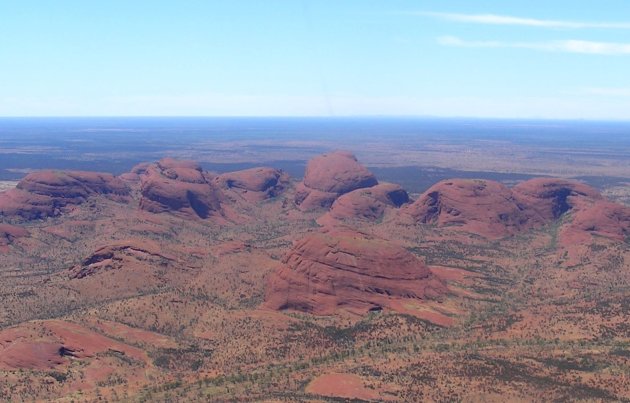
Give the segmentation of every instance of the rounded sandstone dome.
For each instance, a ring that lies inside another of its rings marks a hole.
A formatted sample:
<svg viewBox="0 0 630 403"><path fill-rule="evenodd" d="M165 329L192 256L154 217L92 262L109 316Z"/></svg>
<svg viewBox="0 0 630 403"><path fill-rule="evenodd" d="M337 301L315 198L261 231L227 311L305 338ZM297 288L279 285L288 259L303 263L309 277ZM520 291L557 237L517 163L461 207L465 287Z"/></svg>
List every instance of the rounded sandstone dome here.
<svg viewBox="0 0 630 403"><path fill-rule="evenodd" d="M356 189L370 187L378 184L376 178L366 167L359 163L354 155L348 152L342 151L336 151L315 157L309 161L306 170L303 184L309 188L329 193L343 194Z"/></svg>

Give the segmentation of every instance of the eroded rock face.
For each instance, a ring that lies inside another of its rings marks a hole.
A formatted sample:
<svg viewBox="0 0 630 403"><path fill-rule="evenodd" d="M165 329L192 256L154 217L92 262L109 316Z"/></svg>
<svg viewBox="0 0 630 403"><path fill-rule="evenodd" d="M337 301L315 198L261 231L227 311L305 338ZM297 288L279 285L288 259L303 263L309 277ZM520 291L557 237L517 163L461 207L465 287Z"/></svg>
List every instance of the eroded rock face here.
<svg viewBox="0 0 630 403"><path fill-rule="evenodd" d="M15 239L27 237L31 234L27 230L21 227L7 224L0 223L0 250L4 247L6 247L12 243Z"/></svg>
<svg viewBox="0 0 630 403"><path fill-rule="evenodd" d="M612 226L617 225L624 220L612 217L622 217L623 206L606 202L596 189L577 181L552 178L537 178L520 183L511 189L495 181L454 179L440 182L429 189L415 202L404 210L418 222L433 224L442 227L452 226L487 238L499 238L546 225L553 222L566 214L573 214L576 224L595 214L604 222L608 222L608 232L621 233L621 227L611 230ZM602 211L616 211L613 215L607 218Z"/></svg>
<svg viewBox="0 0 630 403"><path fill-rule="evenodd" d="M73 171L40 171L28 175L18 183L16 188L0 194L0 215L30 219L44 218L60 214L65 207L84 203L91 195L104 195L111 199L119 201L126 201L129 194L129 189L124 182L110 174L104 173Z"/></svg>
<svg viewBox="0 0 630 403"><path fill-rule="evenodd" d="M593 202L585 201L580 201L575 208L570 221L564 224L560 229L559 237L560 243L567 247L575 244L590 242L592 236L597 236L620 242L630 241L630 208L626 206L615 203L602 199L597 199Z"/></svg>
<svg viewBox="0 0 630 403"><path fill-rule="evenodd" d="M304 179L305 186L322 191L332 193L343 194L355 189L369 187L376 185L377 181L373 174L357 161L356 157L351 153L343 151L337 151L330 153L321 155L310 160L307 166Z"/></svg>
<svg viewBox="0 0 630 403"><path fill-rule="evenodd" d="M573 208L577 199L583 198L594 199L602 199L602 197L596 189L577 181L561 179L547 178L536 178L521 183L512 188L513 197L529 212L531 219L535 222L544 223L558 218Z"/></svg>
<svg viewBox="0 0 630 403"><path fill-rule="evenodd" d="M296 189L294 201L302 211L307 211L330 208L331 206L339 195L335 193L324 192L316 189L307 188L301 181L296 187Z"/></svg>
<svg viewBox="0 0 630 403"><path fill-rule="evenodd" d="M302 210L310 210L330 207L336 198L343 194L350 192L356 189L372 187L379 184L374 175L365 167L359 163L353 154L343 151L336 151L318 156L310 160L307 166L304 179L296 191L295 202Z"/></svg>
<svg viewBox="0 0 630 403"><path fill-rule="evenodd" d="M94 302L111 300L113 298L122 298L154 292L169 286L178 287L191 281L192 275L191 267L185 263L190 251L173 248L168 243L160 243L144 238L130 238L130 239L114 241L98 248L85 255L81 261L73 267L68 268L66 274L68 278L65 284L69 289L74 289L79 297Z"/></svg>
<svg viewBox="0 0 630 403"><path fill-rule="evenodd" d="M168 158L147 167L140 175L142 197L140 201L140 208L153 213L174 212L188 218L200 218L204 219L221 214L221 205L222 195L214 182L214 178L203 171L199 165L192 161L180 161Z"/></svg>
<svg viewBox="0 0 630 403"><path fill-rule="evenodd" d="M120 241L100 248L83 260L81 264L71 269L70 279L79 279L109 270L114 270L125 268L133 270L136 267L150 265L153 267L165 267L176 261L175 257L169 255L161 251L159 246L152 241L144 240L129 240L125 241Z"/></svg>
<svg viewBox="0 0 630 403"><path fill-rule="evenodd" d="M134 166L129 172L122 174L118 177L124 181L134 183L138 182L140 179L140 175L145 174L147 170L152 164L148 162L143 162L145 163L140 163Z"/></svg>
<svg viewBox="0 0 630 403"><path fill-rule="evenodd" d="M74 171L63 172L59 171L40 171L27 175L24 179L18 183L17 188L24 190L30 193L53 197L68 198L85 198L93 193L100 194L127 195L129 191L122 181L110 174L106 173Z"/></svg>
<svg viewBox="0 0 630 403"><path fill-rule="evenodd" d="M354 190L339 197L333 204L329 213L332 218L339 219L358 219L375 220L382 217L387 207L397 208L409 202L409 197L406 191L398 185L387 183L382 183L375 186L368 188Z"/></svg>
<svg viewBox="0 0 630 403"><path fill-rule="evenodd" d="M146 361L146 355L139 349L114 340L74 323L57 320L47 320L49 321L26 322L11 328L4 329L0 333L0 369L9 370L25 369L38 370L46 370L71 364L72 360L86 360L108 351L113 350L123 353L127 356L136 360Z"/></svg>
<svg viewBox="0 0 630 403"><path fill-rule="evenodd" d="M275 197L281 194L289 186L289 176L281 170L267 167L260 167L221 174L216 178L216 182L221 189L227 190L235 192L242 197L248 200L257 201Z"/></svg>
<svg viewBox="0 0 630 403"><path fill-rule="evenodd" d="M0 366L9 369L27 369L42 370L51 369L64 363L66 359L63 357L64 346L57 342L49 342L45 341L35 342L31 342L27 340L17 340L7 345L2 351L3 358L0 361Z"/></svg>
<svg viewBox="0 0 630 403"><path fill-rule="evenodd" d="M390 307L394 300L409 299L420 300L438 297L446 292L444 284L435 278L430 271L417 257L398 245L379 239L371 239L359 234L350 232L312 233L296 243L284 259L284 267L271 278L267 292L267 306L274 309L288 309L320 314L331 314L341 308L359 313Z"/></svg>
<svg viewBox="0 0 630 403"><path fill-rule="evenodd" d="M527 214L514 198L510 189L500 183L488 180L458 179L442 181L431 187L415 202L406 208L405 212L411 215L416 221L436 225L440 227L452 226L460 228L468 232L491 238L498 238L512 234L518 231L527 224L528 218Z"/></svg>

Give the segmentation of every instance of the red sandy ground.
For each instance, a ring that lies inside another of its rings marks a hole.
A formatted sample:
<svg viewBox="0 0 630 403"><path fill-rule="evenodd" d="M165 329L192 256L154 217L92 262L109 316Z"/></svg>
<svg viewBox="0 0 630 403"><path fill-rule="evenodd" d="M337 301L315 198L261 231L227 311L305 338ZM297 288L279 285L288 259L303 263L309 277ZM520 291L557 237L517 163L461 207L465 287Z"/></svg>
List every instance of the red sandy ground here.
<svg viewBox="0 0 630 403"><path fill-rule="evenodd" d="M442 201L435 206L428 192L411 205L384 202L383 186L374 190L370 173L345 152L333 167L354 167L355 171L319 172L303 184L288 183L276 169L256 169L219 177L203 172L196 163L168 160L142 165L122 177L129 195L114 198L119 178L79 175L35 174L21 187L32 202L19 210L6 209L6 196L0 195L2 212L52 211L36 202L58 198L59 180L69 181L71 190L89 184L90 193L74 197L52 218L30 221L19 214L1 217L4 226L17 224L29 234L4 242L0 278L2 305L0 312L0 399L27 400L37 399L185 401L264 400L283 398L300 401L328 397L408 401L443 400L496 401L499 396L511 401L556 399L617 400L630 399L628 346L629 209L605 200L588 188L564 181L535 180L511 189L489 182L463 182L442 192ZM308 183L311 191L340 201L342 214L334 215L326 208L307 209L293 202ZM284 308L287 295L300 303ZM424 291L428 279L433 282L433 294ZM198 202L211 209L206 219ZM162 180L157 192L146 187ZM507 198L496 201L495 187Z"/></svg>
<svg viewBox="0 0 630 403"><path fill-rule="evenodd" d="M375 400L382 400L381 396L377 391L366 388L361 378L357 375L340 373L331 373L321 375L316 378L306 387L306 391L317 395L333 397L338 397L350 399Z"/></svg>

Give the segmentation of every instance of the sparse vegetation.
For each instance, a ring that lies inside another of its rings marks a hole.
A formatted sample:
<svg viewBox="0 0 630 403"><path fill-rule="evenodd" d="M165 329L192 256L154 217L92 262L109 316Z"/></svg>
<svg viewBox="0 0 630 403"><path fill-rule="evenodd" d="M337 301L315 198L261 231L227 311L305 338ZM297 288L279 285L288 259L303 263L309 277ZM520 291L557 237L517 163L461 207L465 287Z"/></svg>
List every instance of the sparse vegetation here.
<svg viewBox="0 0 630 403"><path fill-rule="evenodd" d="M340 308L336 315L319 316L301 312L276 312L265 308L268 279L283 263L295 239L318 229L315 219L322 214L297 212L289 194L257 204L236 205L253 218L237 226L156 213L148 220L136 216L128 205L98 198L66 215L28 224L33 238L3 254L0 322L3 334L11 335L13 325L36 343L69 343L85 334L100 341L90 348L69 346L60 364L16 370L0 358L0 400L25 400L56 398L79 401L224 401L228 400L349 401L312 392L309 385L322 374L349 374L357 377L366 391L396 401L463 400L469 395L539 400L628 400L630 390L627 336L630 307L629 247L595 235L580 249L563 246L561 232L564 222L492 241L448 227L399 222L386 214L377 224L356 220L351 224L367 236L397 240L448 282L449 294L424 300L397 299L399 313L386 307L360 315ZM105 244L119 244L131 241L160 253L148 253L139 247L116 250L102 259L88 259ZM78 279L70 275L92 264L90 275ZM50 324L66 324L70 332Z"/></svg>

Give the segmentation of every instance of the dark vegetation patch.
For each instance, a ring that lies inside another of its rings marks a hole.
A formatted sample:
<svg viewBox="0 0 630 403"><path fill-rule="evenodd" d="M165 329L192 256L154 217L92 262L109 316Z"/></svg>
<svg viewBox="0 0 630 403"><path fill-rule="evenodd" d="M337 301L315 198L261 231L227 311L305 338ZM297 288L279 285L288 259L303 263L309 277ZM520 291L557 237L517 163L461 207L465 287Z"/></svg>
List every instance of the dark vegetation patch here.
<svg viewBox="0 0 630 403"><path fill-rule="evenodd" d="M553 358L547 358L540 361L548 366L554 367L562 371L572 370L586 372L593 372L605 368L607 364L599 362L588 356L583 356L579 357Z"/></svg>

